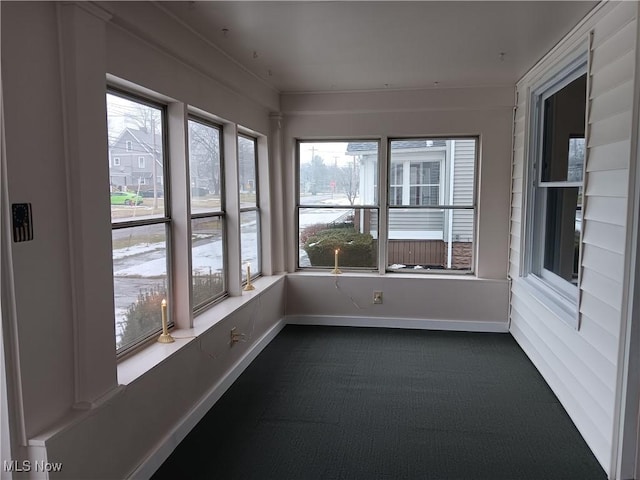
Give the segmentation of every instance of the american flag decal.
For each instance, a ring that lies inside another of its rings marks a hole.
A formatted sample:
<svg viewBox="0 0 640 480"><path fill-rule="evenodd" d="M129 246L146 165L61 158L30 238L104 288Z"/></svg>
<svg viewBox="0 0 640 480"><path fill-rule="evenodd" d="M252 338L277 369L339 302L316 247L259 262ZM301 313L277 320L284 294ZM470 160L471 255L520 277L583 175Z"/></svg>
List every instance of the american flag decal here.
<svg viewBox="0 0 640 480"><path fill-rule="evenodd" d="M33 240L33 229L32 220L31 203L21 203L19 204L12 204L12 212L13 238L14 242L21 242Z"/></svg>

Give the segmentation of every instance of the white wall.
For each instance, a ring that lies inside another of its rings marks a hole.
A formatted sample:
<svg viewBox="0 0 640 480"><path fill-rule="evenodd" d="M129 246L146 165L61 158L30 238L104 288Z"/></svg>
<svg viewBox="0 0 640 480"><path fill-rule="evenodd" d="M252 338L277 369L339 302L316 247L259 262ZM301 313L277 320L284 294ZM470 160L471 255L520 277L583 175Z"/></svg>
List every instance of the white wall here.
<svg viewBox="0 0 640 480"><path fill-rule="evenodd" d="M345 293L333 287L333 279L299 274L289 275L288 282L294 292L288 295L287 315L306 317L298 321L314 321L310 318L317 315L328 317L343 316L352 317L352 323L371 317L388 319L403 317L419 320L404 325L419 328L465 328L456 322L467 322L466 329L481 328L483 321L494 322L486 328L507 328L508 285L506 281L509 221L509 174L512 114L514 93L511 87L432 89L406 92L390 91L356 93L286 94L282 96L282 108L285 119L283 150L287 167L285 208L288 231L295 231L295 139L352 138L381 139L381 156L385 155L387 139L391 137L476 135L480 137L478 171L478 230L476 238L476 278L463 279L443 276L410 278L398 274L375 278L366 276L340 277L340 282L363 309L355 308L353 302L346 300ZM295 272L297 249L294 236L286 238L288 272ZM385 305L372 307L371 299L374 288L385 292ZM460 299L470 299L468 304L458 309ZM385 221L386 215L381 211L381 221ZM385 184L386 178L380 178L380 185Z"/></svg>
<svg viewBox="0 0 640 480"><path fill-rule="evenodd" d="M607 5L591 16L523 78L517 86L519 97L515 132L511 220L510 275L513 279L511 311L511 332L551 386L605 470L613 479L616 468L616 428L619 412L622 325L623 300L628 283L628 272L625 268L632 253L627 228L630 179L629 168L637 160L631 150L633 94L638 79L633 75L638 54L637 1ZM557 68L563 56L588 42L590 34L592 39L589 79L590 85L587 128L588 145L582 227L583 233L580 296L580 326L578 331L562 321L539 300L523 279L524 228L526 165L530 142L529 136L530 88Z"/></svg>
<svg viewBox="0 0 640 480"><path fill-rule="evenodd" d="M114 329L105 96L107 73L157 92L171 107L190 105L262 135L276 129L268 114L279 107L278 95L183 27L169 19L151 3L76 4L57 2L2 2L2 75L5 118L8 202L31 202L33 209L34 241L4 245L12 260L3 267L3 281L9 277L15 286L13 298L2 298L17 308L8 330L4 315L3 332L15 330L16 341L10 341L8 373L19 387L8 393L17 401L12 412L18 420L16 452L28 450L29 457L65 463L60 478L124 478L168 439L174 446L202 402L209 402L229 384L223 382L245 365L247 356L279 329L284 312L284 277L267 277L254 295L229 299L198 317L193 330L179 330L176 336L197 336L176 342L176 352L157 344L132 357L143 371L150 357L161 357L147 373L132 376L123 373L133 361L116 362ZM246 343L228 346L231 326L246 334ZM258 145L265 159L268 146L264 135ZM190 312L176 311L179 326ZM264 248L280 249L282 242L269 242ZM265 212L269 224L270 200L266 195ZM3 243L9 230L3 223Z"/></svg>

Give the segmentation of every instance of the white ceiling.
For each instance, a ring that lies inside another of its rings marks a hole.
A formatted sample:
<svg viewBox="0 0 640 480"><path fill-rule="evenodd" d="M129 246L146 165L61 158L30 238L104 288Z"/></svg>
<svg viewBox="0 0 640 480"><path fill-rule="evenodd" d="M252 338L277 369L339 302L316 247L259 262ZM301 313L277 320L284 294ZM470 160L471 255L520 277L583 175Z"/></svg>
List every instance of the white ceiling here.
<svg viewBox="0 0 640 480"><path fill-rule="evenodd" d="M498 1L398 2L340 1L320 2L300 1L274 2L216 1L186 2L176 1L157 4L207 39L243 67L281 92L399 89L463 86L513 85L531 66L555 45L597 2L575 1Z"/></svg>

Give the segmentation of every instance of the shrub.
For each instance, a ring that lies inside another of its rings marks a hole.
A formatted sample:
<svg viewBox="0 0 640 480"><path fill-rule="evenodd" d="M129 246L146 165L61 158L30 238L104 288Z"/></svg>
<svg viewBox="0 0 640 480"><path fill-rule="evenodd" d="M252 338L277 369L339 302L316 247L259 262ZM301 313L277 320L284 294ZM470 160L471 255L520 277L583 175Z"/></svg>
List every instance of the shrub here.
<svg viewBox="0 0 640 480"><path fill-rule="evenodd" d="M161 301L167 297L167 291L165 285L159 285L152 288L141 290L136 301L127 308L121 337L118 343L118 348L125 345L131 345L153 332L161 329ZM218 293L222 292L224 287L221 274L216 272L193 276L193 292L194 306L202 303Z"/></svg>
<svg viewBox="0 0 640 480"><path fill-rule="evenodd" d="M374 267L374 243L371 235L358 232L352 227L345 228L341 226L337 228L329 228L319 231L313 235L309 236L303 246L308 256L312 266L333 266L335 258L335 250L340 249L339 260L339 266L358 267Z"/></svg>

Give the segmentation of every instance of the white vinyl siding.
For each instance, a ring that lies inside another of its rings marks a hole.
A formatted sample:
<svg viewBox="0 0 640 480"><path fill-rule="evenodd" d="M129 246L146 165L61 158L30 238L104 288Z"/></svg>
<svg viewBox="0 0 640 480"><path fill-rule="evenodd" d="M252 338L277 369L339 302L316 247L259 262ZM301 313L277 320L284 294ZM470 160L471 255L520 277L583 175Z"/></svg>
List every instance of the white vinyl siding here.
<svg viewBox="0 0 640 480"><path fill-rule="evenodd" d="M454 166L453 185L453 205L473 205L475 160L476 152L476 144L475 140L468 140L455 140L454 149L455 162ZM453 218L452 241L471 241L473 237L474 219L474 214L473 210L454 210L452 213Z"/></svg>
<svg viewBox="0 0 640 480"><path fill-rule="evenodd" d="M434 239L443 240L444 218L443 211L410 209L395 208L389 213L389 239ZM416 226L419 226L420 230L416 230Z"/></svg>
<svg viewBox="0 0 640 480"><path fill-rule="evenodd" d="M522 79L517 86L518 102L515 117L511 206L510 257L509 274L513 281L510 331L540 371L558 397L606 472L611 476L614 466L613 443L619 339L623 295L631 129L637 29L636 20L638 6L636 2L605 6ZM525 176L528 146L529 90L546 72L555 70L562 55L586 40L589 32L593 32L591 52L587 140L587 156L583 213L580 300L579 306L580 324L579 330L572 329L553 314L538 298L522 277L524 241L523 237Z"/></svg>

